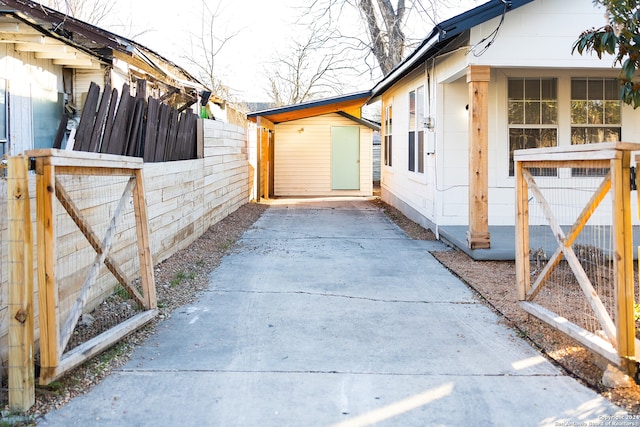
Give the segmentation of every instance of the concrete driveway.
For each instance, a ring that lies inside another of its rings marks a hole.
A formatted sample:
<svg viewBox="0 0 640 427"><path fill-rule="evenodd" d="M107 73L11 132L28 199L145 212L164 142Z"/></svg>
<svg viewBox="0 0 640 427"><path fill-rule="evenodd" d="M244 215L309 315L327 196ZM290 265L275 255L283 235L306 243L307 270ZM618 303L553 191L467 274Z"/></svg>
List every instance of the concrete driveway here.
<svg viewBox="0 0 640 427"><path fill-rule="evenodd" d="M498 317L473 296L472 292L433 258L428 251L445 248L439 242L412 241L373 205L363 200L291 200L274 203L239 242L238 246L211 275L209 288L195 304L178 309L134 355L132 360L86 395L47 415L40 425L79 426L345 426L563 426L575 422L604 425L607 419L620 419L625 412L563 374L511 330L500 324Z"/></svg>

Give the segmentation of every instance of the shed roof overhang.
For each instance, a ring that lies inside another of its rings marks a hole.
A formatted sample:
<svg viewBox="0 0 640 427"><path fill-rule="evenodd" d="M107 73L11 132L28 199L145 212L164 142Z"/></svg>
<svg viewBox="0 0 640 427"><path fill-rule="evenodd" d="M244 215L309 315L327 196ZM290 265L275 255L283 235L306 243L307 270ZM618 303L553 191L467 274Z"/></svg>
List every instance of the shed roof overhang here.
<svg viewBox="0 0 640 427"><path fill-rule="evenodd" d="M403 78L420 66L427 60L459 46L455 41L461 36L467 34L470 29L487 21L529 3L535 0L492 0L488 2L436 25L431 32L413 52L403 61L399 64L372 89L370 102L376 101L386 91Z"/></svg>
<svg viewBox="0 0 640 427"><path fill-rule="evenodd" d="M343 112L355 117L353 111L358 110L365 105L371 94L370 90L361 92L302 103L254 112L248 114L247 118L252 121L256 122L258 117L263 117L276 124L289 121L317 116L325 114Z"/></svg>

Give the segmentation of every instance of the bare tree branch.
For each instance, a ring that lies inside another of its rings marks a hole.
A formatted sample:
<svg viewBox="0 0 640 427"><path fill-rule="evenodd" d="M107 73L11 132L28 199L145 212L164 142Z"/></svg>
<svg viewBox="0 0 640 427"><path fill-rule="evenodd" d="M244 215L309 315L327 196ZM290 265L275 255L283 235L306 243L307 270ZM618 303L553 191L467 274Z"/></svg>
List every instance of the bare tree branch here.
<svg viewBox="0 0 640 427"><path fill-rule="evenodd" d="M329 95L342 93L344 86L344 76L352 72L354 68L351 58L341 53L341 47L333 44L337 36L325 28L312 28L308 30L306 38L298 38L285 50L277 53L266 75L269 81L269 89L268 94L276 105L296 104Z"/></svg>
<svg viewBox="0 0 640 427"><path fill-rule="evenodd" d="M190 32L190 51L181 57L195 70L196 76L208 87L212 90L212 93L224 99L229 99L231 96L228 89L217 76L217 71L216 56L222 51L229 41L238 35L242 30L231 31L219 36L219 32L222 27L221 10L221 2L216 3L214 7L210 7L206 1L202 0L202 8L199 32Z"/></svg>
<svg viewBox="0 0 640 427"><path fill-rule="evenodd" d="M385 76L404 58L405 50L412 47L416 42L424 37L430 29L424 29L423 33L415 34L415 23L429 23L431 27L441 20L443 13L451 16L450 10L459 10L462 2L452 0L396 0L395 6L391 0L309 0L303 16L314 22L329 22L336 28L343 28L348 27L353 33L344 37L350 39L349 45L357 48L353 52L360 52L362 62L372 67L371 57L375 58L376 66ZM354 25L352 17L349 27L340 19L347 16L352 16L356 11L360 18L360 23ZM469 7L478 3L482 0L468 0ZM362 51L360 46L366 46L368 51ZM412 33L412 37L408 37L407 33Z"/></svg>
<svg viewBox="0 0 640 427"><path fill-rule="evenodd" d="M113 12L117 4L117 1L111 0L45 0L40 3L42 4L77 19L94 25L98 25Z"/></svg>

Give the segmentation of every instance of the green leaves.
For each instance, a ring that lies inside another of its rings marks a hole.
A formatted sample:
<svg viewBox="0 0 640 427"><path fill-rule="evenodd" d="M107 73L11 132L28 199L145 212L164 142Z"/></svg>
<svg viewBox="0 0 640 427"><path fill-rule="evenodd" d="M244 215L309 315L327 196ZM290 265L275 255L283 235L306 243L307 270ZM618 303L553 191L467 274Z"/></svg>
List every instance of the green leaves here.
<svg viewBox="0 0 640 427"><path fill-rule="evenodd" d="M580 55L587 53L596 53L600 60L604 54L614 55L614 64L621 64L621 70L617 78L621 82L620 98L623 102L636 108L640 107L640 84L634 82L635 75L640 66L640 6L636 0L593 0L594 4L606 7L608 24L598 29L594 28L583 32L574 43L572 49L572 55L577 51Z"/></svg>

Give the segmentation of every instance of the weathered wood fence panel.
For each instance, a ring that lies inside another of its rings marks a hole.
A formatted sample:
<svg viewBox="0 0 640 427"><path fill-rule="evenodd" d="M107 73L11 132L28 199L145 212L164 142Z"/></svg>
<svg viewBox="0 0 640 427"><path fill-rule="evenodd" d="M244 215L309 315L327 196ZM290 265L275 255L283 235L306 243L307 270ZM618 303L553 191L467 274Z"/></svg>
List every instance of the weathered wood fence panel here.
<svg viewBox="0 0 640 427"><path fill-rule="evenodd" d="M161 162L193 159L197 158L197 115L190 111L179 112L158 100L150 97L147 100L131 97L129 85L125 84L119 99L117 90L107 85L101 96L100 87L92 82L90 86L77 130L68 137L73 140L73 150L138 157L143 157L145 162ZM61 149L64 132L59 131L53 146ZM61 121L60 130L67 121L66 115Z"/></svg>

